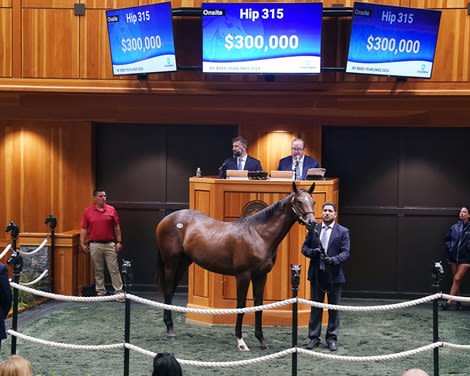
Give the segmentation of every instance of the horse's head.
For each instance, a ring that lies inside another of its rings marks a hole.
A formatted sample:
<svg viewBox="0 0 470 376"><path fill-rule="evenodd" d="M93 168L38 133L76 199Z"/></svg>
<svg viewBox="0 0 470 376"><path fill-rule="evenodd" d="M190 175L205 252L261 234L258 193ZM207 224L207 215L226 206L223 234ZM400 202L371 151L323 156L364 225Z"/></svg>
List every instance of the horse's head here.
<svg viewBox="0 0 470 376"><path fill-rule="evenodd" d="M312 194L315 186L315 181L308 190L302 189L298 190L295 181L292 184L294 194L291 200L291 206L293 211L296 216L299 223L304 225L310 230L316 223L313 210L315 202L311 194Z"/></svg>

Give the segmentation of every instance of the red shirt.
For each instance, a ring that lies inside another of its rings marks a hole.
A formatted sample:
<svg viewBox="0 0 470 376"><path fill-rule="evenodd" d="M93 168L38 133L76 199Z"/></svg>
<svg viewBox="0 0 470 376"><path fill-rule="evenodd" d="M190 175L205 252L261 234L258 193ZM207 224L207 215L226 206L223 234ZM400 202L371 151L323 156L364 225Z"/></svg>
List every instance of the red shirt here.
<svg viewBox="0 0 470 376"><path fill-rule="evenodd" d="M119 223L118 215L114 207L105 204L102 211L98 210L95 205L91 205L84 210L81 227L87 229L88 235L90 241L114 241L115 234L114 233L114 226Z"/></svg>

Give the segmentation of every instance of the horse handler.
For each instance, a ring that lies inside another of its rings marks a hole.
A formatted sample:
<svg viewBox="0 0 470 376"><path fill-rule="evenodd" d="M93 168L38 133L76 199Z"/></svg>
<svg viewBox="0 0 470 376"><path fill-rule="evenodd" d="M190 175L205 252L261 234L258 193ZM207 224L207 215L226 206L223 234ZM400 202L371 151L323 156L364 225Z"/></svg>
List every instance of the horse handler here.
<svg viewBox="0 0 470 376"><path fill-rule="evenodd" d="M122 249L121 232L118 215L114 207L106 204L106 193L104 189L96 188L93 192L93 196L94 204L88 207L84 211L81 225L80 238L80 245L83 251L90 254L94 265L95 275L96 292L98 296L105 296L107 293L104 282L104 266L106 262L111 278L112 284L116 294L123 293L123 286L117 259L117 255ZM124 301L124 298L119 298L118 301Z"/></svg>
<svg viewBox="0 0 470 376"><path fill-rule="evenodd" d="M336 205L331 202L325 202L322 207L322 223L309 230L301 250L304 255L311 259L308 271L308 279L310 283L311 301L323 303L326 294L328 298L328 303L338 305L340 301L342 286L346 281L342 269L342 265L350 257L350 246L349 229L334 222L337 216ZM323 312L322 308L311 307L311 311L308 332L309 342L306 349L313 349L320 345L320 338ZM340 324L339 311L335 310L328 310L328 325L326 335L327 347L332 351L338 351L337 338Z"/></svg>

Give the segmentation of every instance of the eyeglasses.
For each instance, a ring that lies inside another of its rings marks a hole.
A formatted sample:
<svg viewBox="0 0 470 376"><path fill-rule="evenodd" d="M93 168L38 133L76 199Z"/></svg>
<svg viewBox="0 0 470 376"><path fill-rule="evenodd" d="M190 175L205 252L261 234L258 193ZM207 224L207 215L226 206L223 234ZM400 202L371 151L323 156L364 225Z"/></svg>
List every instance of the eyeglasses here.
<svg viewBox="0 0 470 376"><path fill-rule="evenodd" d="M303 148L292 147L291 150L297 151L301 151L305 149Z"/></svg>

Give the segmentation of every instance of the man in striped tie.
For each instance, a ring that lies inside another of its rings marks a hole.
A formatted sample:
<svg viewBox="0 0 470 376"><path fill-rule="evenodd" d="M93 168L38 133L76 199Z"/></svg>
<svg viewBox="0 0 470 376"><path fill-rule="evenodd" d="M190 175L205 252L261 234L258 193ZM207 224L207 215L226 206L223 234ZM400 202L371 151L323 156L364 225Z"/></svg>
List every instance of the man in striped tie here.
<svg viewBox="0 0 470 376"><path fill-rule="evenodd" d="M308 271L308 279L310 283L310 300L323 303L326 293L329 304L339 304L343 285L345 281L342 265L350 256L350 245L349 230L335 222L337 215L335 203L325 202L322 207L322 223L316 225L313 229L308 231L305 241L302 247L302 254L311 259ZM311 349L318 347L321 342L320 338L322 321L322 309L312 307L311 312L308 331L309 341L306 348ZM340 322L338 310L328 310L328 325L326 333L326 345L332 351L338 351L337 340Z"/></svg>

